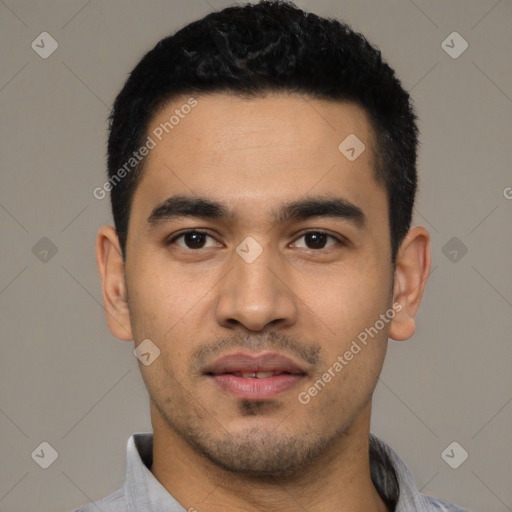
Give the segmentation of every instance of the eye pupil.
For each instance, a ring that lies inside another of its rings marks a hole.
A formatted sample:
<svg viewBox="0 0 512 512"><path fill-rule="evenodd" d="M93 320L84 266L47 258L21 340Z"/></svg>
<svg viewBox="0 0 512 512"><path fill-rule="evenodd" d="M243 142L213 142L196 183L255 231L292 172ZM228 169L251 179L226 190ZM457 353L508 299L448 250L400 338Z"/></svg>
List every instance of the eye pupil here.
<svg viewBox="0 0 512 512"><path fill-rule="evenodd" d="M326 245L327 235L322 233L309 233L305 235L305 238L308 246L312 246L312 248L322 248Z"/></svg>
<svg viewBox="0 0 512 512"><path fill-rule="evenodd" d="M206 234L195 232L185 233L184 237L186 245L190 248L201 248L204 246Z"/></svg>

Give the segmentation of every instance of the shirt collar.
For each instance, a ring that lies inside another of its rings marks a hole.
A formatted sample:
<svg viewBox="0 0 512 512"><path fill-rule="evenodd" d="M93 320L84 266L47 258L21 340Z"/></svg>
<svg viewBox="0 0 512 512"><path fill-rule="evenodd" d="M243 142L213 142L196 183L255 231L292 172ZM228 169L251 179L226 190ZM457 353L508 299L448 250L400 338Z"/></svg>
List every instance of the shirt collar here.
<svg viewBox="0 0 512 512"><path fill-rule="evenodd" d="M420 493L415 484L411 473L405 464L394 450L376 436L370 433L370 467L372 480L381 497L394 512L408 512L412 511L431 512L439 512L439 508L434 504L432 499Z"/></svg>
<svg viewBox="0 0 512 512"><path fill-rule="evenodd" d="M132 435L129 439L127 445L127 467L126 480L124 486L125 505L127 512L139 512L142 510L146 512L184 512L185 510L168 492L153 475L150 470L153 460L153 433L138 433Z"/></svg>

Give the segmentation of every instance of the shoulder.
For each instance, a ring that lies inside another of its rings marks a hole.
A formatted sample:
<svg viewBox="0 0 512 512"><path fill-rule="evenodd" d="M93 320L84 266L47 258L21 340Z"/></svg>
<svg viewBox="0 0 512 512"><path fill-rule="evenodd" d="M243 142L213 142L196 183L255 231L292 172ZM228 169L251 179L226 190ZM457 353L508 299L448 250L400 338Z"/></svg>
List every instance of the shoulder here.
<svg viewBox="0 0 512 512"><path fill-rule="evenodd" d="M99 509L103 512L123 512L125 503L124 498L124 489L120 489L100 500L92 503L86 504L73 512L98 512Z"/></svg>
<svg viewBox="0 0 512 512"><path fill-rule="evenodd" d="M429 504L431 504L434 511L437 512L469 512L468 510L452 503L450 503L444 500L433 498L429 496L425 496L429 500Z"/></svg>

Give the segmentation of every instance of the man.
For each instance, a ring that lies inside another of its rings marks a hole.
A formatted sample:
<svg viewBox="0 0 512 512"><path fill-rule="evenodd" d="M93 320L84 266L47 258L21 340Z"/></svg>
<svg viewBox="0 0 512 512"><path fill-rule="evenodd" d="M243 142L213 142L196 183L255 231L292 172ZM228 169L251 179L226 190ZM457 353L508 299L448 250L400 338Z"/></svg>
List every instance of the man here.
<svg viewBox="0 0 512 512"><path fill-rule="evenodd" d="M263 2L215 12L158 43L136 66L113 105L108 152L109 182L115 227L103 226L97 236L97 258L109 328L116 338L135 341L135 352L149 395L153 434L135 434L128 442L127 480L124 488L80 511L297 511L461 511L460 507L420 494L403 462L387 445L369 433L372 397L385 356L388 338L402 341L411 337L430 266L429 233L422 227L409 228L416 189L417 129L409 98L394 73L364 37L337 21L319 18L285 2Z"/></svg>

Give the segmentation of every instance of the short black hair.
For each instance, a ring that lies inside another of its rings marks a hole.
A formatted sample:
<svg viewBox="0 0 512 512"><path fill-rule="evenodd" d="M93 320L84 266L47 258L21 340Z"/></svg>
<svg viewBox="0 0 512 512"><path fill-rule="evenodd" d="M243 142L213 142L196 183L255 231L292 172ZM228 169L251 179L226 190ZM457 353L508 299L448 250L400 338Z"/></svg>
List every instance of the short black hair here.
<svg viewBox="0 0 512 512"><path fill-rule="evenodd" d="M392 69L382 58L380 51L369 43L365 37L338 20L322 18L314 14L305 12L286 0L265 0L258 3L228 7L189 24L174 34L159 41L134 68L116 99L110 117L108 148L108 168L113 216L124 258L126 255L126 244L132 199L143 169L144 160L134 162L133 168L126 172L126 164L147 138L148 125L157 111L168 102L179 95L224 92L247 97L262 97L273 92L289 92L320 99L354 102L369 115L376 141L375 156L375 179L385 186L388 198L392 261L395 262L397 252L410 226L417 185L416 159L418 140L416 117L409 97ZM125 171L121 180L119 172L124 166Z"/></svg>

